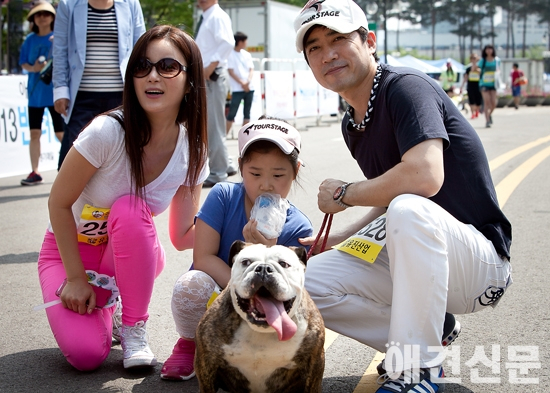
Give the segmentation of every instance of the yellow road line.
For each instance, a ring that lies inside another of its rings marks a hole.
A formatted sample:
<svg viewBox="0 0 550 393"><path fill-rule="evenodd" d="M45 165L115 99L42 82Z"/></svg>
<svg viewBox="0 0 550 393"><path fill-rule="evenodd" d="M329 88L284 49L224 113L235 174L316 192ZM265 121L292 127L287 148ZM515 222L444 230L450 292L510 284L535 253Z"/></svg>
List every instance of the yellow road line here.
<svg viewBox="0 0 550 393"><path fill-rule="evenodd" d="M522 180L546 158L550 155L550 147L547 147L526 161L507 176L495 187L497 195L501 208L503 207L512 193L518 186ZM377 382L378 375L376 367L385 357L384 353L377 352L361 378L353 393L374 393L379 386ZM491 172L511 159L528 150L546 142L550 141L550 136L548 136L526 144L510 151L490 161L489 165Z"/></svg>
<svg viewBox="0 0 550 393"><path fill-rule="evenodd" d="M384 360L386 354L377 352L374 357L355 389L353 393L361 393L374 392L380 385L377 384L378 374L376 368L379 363Z"/></svg>
<svg viewBox="0 0 550 393"><path fill-rule="evenodd" d="M325 337L324 350L327 351L327 350L334 341L335 341L339 334L329 329L325 328Z"/></svg>
<svg viewBox="0 0 550 393"><path fill-rule="evenodd" d="M503 207L512 193L517 187L527 176L535 168L545 159L550 155L550 147L547 147L530 158L504 178L496 187L497 196L501 206Z"/></svg>
<svg viewBox="0 0 550 393"><path fill-rule="evenodd" d="M524 152L528 150L546 142L550 141L550 136L540 138L534 141L521 146L499 156L489 162L490 170L492 172L499 167L511 159Z"/></svg>

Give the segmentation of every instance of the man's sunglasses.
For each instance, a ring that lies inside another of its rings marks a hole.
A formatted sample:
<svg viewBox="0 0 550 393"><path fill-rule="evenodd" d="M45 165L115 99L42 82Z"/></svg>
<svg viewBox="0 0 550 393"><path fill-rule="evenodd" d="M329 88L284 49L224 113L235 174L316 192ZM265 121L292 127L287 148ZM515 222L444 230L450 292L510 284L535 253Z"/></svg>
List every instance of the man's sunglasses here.
<svg viewBox="0 0 550 393"><path fill-rule="evenodd" d="M148 76L154 66L158 74L167 79L173 78L179 75L183 71L187 71L187 67L178 62L177 60L169 58L164 58L155 63L150 62L147 58L140 58L137 63L133 70L133 76L137 78L142 78Z"/></svg>

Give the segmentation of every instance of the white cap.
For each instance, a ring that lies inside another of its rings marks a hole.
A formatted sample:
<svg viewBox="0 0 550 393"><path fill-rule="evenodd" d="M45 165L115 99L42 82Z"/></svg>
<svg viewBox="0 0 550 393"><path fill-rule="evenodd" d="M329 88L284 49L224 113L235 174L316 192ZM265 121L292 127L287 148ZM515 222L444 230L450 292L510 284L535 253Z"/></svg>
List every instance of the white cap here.
<svg viewBox="0 0 550 393"><path fill-rule="evenodd" d="M299 132L293 127L287 123L282 121L267 119L263 119L248 123L239 130L238 139L239 153L241 158L249 146L256 141L261 140L265 140L270 141L277 145L285 154L290 155L295 148L299 153L301 144L301 137Z"/></svg>
<svg viewBox="0 0 550 393"><path fill-rule="evenodd" d="M346 34L357 30L363 26L368 32L368 22L364 11L352 0L309 0L293 23L297 34L296 39L296 46L299 53L303 51L303 40L305 35L310 28L315 25L321 25L338 32Z"/></svg>

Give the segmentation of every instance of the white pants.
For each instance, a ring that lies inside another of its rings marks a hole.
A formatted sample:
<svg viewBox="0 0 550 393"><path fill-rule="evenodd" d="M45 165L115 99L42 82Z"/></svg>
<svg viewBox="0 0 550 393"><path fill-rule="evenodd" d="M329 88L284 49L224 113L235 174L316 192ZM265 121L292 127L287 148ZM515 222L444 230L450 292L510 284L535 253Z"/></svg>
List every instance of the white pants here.
<svg viewBox="0 0 550 393"><path fill-rule="evenodd" d="M406 194L395 198L388 208L386 225L387 235L386 244L373 264L338 250L331 250L311 258L306 269L306 288L318 307L328 328L366 344L382 352L386 352L386 344L415 345L420 346L420 364L415 367L435 367L441 363L436 352L429 352L427 346L441 347L445 313L462 314L478 311L489 305L495 306L507 287L512 282L510 263L498 255L490 241L472 226L461 223L438 205L425 198Z"/></svg>

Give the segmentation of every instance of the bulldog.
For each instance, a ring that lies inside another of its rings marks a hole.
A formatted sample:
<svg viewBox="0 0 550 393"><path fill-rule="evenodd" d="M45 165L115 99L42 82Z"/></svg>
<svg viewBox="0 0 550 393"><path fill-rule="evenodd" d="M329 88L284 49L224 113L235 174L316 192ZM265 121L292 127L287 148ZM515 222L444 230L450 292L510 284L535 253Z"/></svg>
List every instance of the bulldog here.
<svg viewBox="0 0 550 393"><path fill-rule="evenodd" d="M322 379L324 370L324 324L319 311L304 288L304 276L307 257L305 248L289 248L277 245L271 247L235 241L230 249L231 280L204 315L197 327L195 369L201 393L215 393L219 388L232 393L308 393L321 392Z"/></svg>

